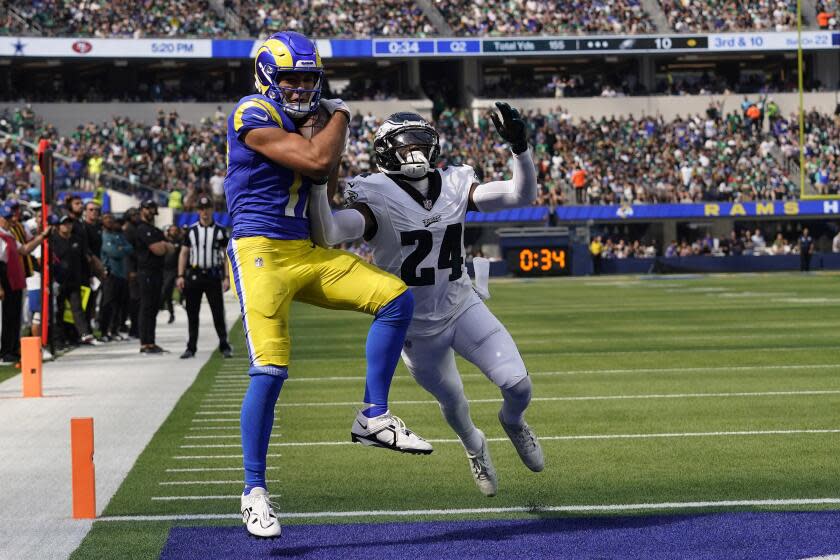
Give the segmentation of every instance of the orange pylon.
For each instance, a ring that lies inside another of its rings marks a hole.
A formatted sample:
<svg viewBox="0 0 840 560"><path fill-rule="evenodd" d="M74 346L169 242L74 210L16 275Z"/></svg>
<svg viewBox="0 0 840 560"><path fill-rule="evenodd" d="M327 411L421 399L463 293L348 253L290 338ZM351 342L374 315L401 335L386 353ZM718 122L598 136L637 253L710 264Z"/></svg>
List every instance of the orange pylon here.
<svg viewBox="0 0 840 560"><path fill-rule="evenodd" d="M23 397L42 397L42 357L40 337L21 337L21 368L23 387Z"/></svg>
<svg viewBox="0 0 840 560"><path fill-rule="evenodd" d="M96 517L95 479L95 472L93 459L94 448L93 418L71 418L72 488L72 497L73 519L92 519Z"/></svg>

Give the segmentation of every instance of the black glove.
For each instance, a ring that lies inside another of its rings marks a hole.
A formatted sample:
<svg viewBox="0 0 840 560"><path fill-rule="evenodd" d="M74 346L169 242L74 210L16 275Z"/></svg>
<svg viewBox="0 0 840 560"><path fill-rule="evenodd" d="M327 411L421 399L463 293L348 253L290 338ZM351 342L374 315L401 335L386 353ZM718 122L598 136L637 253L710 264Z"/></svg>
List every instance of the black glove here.
<svg viewBox="0 0 840 560"><path fill-rule="evenodd" d="M502 116L503 121L500 121L495 112L490 115L500 136L509 143L514 154L520 154L526 151L528 148L526 133L526 126L524 121L517 110L510 107L507 103L501 102L496 102L495 104Z"/></svg>

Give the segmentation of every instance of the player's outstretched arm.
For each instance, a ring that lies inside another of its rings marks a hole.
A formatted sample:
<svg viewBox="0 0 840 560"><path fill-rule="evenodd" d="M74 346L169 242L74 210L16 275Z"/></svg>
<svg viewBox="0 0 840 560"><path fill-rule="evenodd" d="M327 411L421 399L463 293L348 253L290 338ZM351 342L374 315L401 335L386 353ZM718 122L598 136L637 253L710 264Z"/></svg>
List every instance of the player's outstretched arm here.
<svg viewBox="0 0 840 560"><path fill-rule="evenodd" d="M368 219L363 212L356 209L345 209L333 213L330 207L327 195L327 182L312 185L310 192L310 219L312 240L317 244L323 247L328 247L362 238L369 226Z"/></svg>
<svg viewBox="0 0 840 560"><path fill-rule="evenodd" d="M342 102L342 107L332 108L332 116L322 131L310 139L275 127L256 128L247 132L244 138L246 145L276 163L310 177L325 177L336 166L344 149L344 144L350 117L349 110Z"/></svg>
<svg viewBox="0 0 840 560"><path fill-rule="evenodd" d="M537 197L537 180L535 166L527 143L526 126L518 112L505 103L497 102L497 106L502 115L501 122L494 112L492 119L500 136L510 144L514 160L512 181L498 181L473 185L470 194L470 206L482 212L491 212L505 209L522 207L531 205Z"/></svg>

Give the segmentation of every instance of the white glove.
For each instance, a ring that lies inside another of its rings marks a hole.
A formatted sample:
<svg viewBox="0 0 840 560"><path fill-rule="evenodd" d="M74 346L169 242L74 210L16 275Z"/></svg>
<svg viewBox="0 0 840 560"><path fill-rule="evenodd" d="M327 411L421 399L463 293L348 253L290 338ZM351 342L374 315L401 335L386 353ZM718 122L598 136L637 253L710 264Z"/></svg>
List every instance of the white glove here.
<svg viewBox="0 0 840 560"><path fill-rule="evenodd" d="M348 105L344 101L339 98L333 99L320 99L320 106L326 110L331 115L338 111L345 113L349 121L352 116Z"/></svg>

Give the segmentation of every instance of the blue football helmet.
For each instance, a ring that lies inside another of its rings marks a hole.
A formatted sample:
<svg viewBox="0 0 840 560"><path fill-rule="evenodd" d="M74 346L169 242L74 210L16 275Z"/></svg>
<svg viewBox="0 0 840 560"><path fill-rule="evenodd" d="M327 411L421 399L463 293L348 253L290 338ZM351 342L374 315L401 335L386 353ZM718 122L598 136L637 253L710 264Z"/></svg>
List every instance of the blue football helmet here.
<svg viewBox="0 0 840 560"><path fill-rule="evenodd" d="M271 35L258 49L255 59L255 85L258 91L279 105L291 118L300 119L316 112L320 102L323 73L323 66L314 41L299 33L291 31L283 31ZM313 89L289 88L280 87L277 82L279 75L291 72L308 73L315 74L315 85ZM298 100L290 100L294 94L298 94Z"/></svg>

